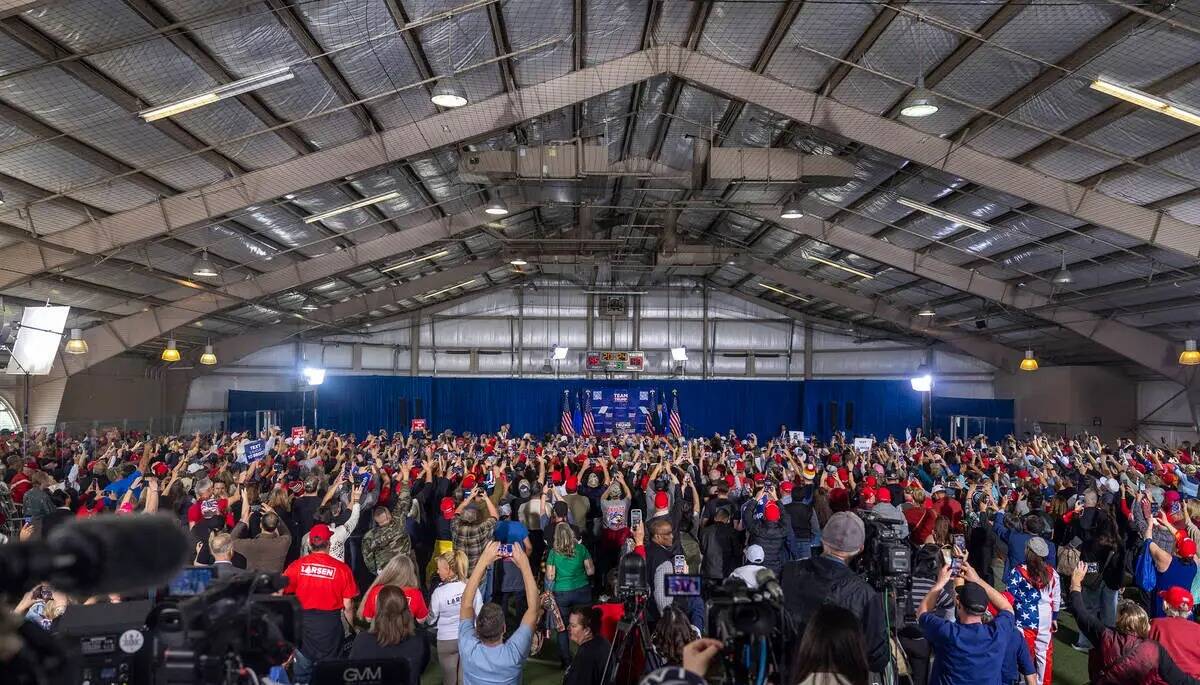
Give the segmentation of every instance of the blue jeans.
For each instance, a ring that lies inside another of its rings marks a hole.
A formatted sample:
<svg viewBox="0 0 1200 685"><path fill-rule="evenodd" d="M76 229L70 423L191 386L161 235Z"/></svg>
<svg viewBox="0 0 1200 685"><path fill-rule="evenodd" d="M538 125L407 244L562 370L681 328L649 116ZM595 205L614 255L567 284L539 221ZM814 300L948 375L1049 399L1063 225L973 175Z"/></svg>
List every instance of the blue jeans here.
<svg viewBox="0 0 1200 685"><path fill-rule="evenodd" d="M565 591L554 591L554 596L563 620L564 628L569 622L569 616L571 607L591 605L592 597L590 587L586 586L578 589ZM561 662L564 666L570 663L571 659L569 648L569 631L565 630L557 633L557 641Z"/></svg>
<svg viewBox="0 0 1200 685"><path fill-rule="evenodd" d="M495 570L494 564L488 566L481 582L480 590L482 601L485 603L490 602L492 598Z"/></svg>
<svg viewBox="0 0 1200 685"><path fill-rule="evenodd" d="M314 665L312 661L297 649L295 652L295 656L292 667L293 671L293 681L299 685L307 685L311 679Z"/></svg>

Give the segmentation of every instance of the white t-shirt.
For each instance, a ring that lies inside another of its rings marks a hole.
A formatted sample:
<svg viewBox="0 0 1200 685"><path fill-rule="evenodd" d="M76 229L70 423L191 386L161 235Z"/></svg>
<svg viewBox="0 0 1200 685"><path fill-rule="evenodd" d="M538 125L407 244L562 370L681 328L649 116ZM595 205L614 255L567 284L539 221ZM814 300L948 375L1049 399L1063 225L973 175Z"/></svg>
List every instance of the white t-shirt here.
<svg viewBox="0 0 1200 685"><path fill-rule="evenodd" d="M426 620L428 624L437 626L437 640L458 640L461 601L466 585L464 581L453 581L439 586L432 594L429 606L429 614ZM483 604L481 594L476 592L474 599L474 608L477 615Z"/></svg>
<svg viewBox="0 0 1200 685"><path fill-rule="evenodd" d="M758 582L756 578L758 571L767 568L761 565L748 563L733 570L730 575L732 577L738 577L745 581L749 589L758 589Z"/></svg>

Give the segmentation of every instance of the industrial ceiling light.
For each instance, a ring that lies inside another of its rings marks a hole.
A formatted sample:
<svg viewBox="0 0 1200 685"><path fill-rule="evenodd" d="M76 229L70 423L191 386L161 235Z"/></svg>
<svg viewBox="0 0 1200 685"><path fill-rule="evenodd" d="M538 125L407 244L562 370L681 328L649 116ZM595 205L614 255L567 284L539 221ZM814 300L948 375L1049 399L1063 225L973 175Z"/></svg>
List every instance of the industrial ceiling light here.
<svg viewBox="0 0 1200 685"><path fill-rule="evenodd" d="M803 217L804 215L802 208L799 202L793 198L784 204L780 213L780 218L785 219L798 219Z"/></svg>
<svg viewBox="0 0 1200 685"><path fill-rule="evenodd" d="M431 93L431 100L436 106L447 108L459 108L468 104L466 90L458 79L449 75L438 80Z"/></svg>
<svg viewBox="0 0 1200 685"><path fill-rule="evenodd" d="M1193 339L1189 339L1185 341L1185 349L1180 353L1178 361L1182 365L1200 365L1200 351L1197 350L1197 341Z"/></svg>
<svg viewBox="0 0 1200 685"><path fill-rule="evenodd" d="M683 362L688 360L686 347L674 347L670 349L672 361L679 362Z"/></svg>
<svg viewBox="0 0 1200 685"><path fill-rule="evenodd" d="M1019 365L1020 370L1030 372L1038 370L1039 364L1032 350L1026 350L1024 356Z"/></svg>
<svg viewBox="0 0 1200 685"><path fill-rule="evenodd" d="M1062 262L1060 270L1053 276L1052 281L1053 284L1061 286L1069 285L1073 283L1073 276L1066 266L1065 251L1062 251Z"/></svg>
<svg viewBox="0 0 1200 685"><path fill-rule="evenodd" d="M542 372L548 374L553 374L554 370L552 364L548 358L544 363L541 369Z"/></svg>
<svg viewBox="0 0 1200 685"><path fill-rule="evenodd" d="M418 296L418 299L426 299L434 297L458 288L473 284L477 279L471 279L433 292Z"/></svg>
<svg viewBox="0 0 1200 685"><path fill-rule="evenodd" d="M900 197L895 201L902 205L951 222L955 224L965 226L981 232L989 232L993 227L987 224L966 216L944 210L934 206L904 197Z"/></svg>
<svg viewBox="0 0 1200 685"><path fill-rule="evenodd" d="M1102 78L1095 80L1090 84L1090 88L1117 98L1138 106L1152 110L1200 127L1200 111L1130 87L1108 81Z"/></svg>
<svg viewBox="0 0 1200 685"><path fill-rule="evenodd" d="M398 198L402 194L398 191L391 191L383 194L362 199L334 209L304 217L302 222L309 224L318 222L346 212Z"/></svg>
<svg viewBox="0 0 1200 685"><path fill-rule="evenodd" d="M935 311L930 304L925 304L919 311L917 315L921 317L933 317L937 315Z"/></svg>
<svg viewBox="0 0 1200 685"><path fill-rule="evenodd" d="M775 292L806 303L810 301L809 299L799 296L787 291L770 285L765 283L759 283L759 286Z"/></svg>
<svg viewBox="0 0 1200 685"><path fill-rule="evenodd" d="M292 79L294 74L289 67L282 67L261 74L236 81L219 87L213 90L169 104L140 111L137 115L148 123L166 118L251 91Z"/></svg>
<svg viewBox="0 0 1200 685"><path fill-rule="evenodd" d="M217 358L212 344L206 344L205 349L199 360L200 364L209 366L217 364Z"/></svg>
<svg viewBox="0 0 1200 685"><path fill-rule="evenodd" d="M77 355L87 354L89 350L87 342L82 337L82 331L78 328L72 328L70 332L70 337L65 346L65 350L68 354Z"/></svg>
<svg viewBox="0 0 1200 685"><path fill-rule="evenodd" d="M507 215L510 211L502 199L497 198L490 201L487 205L484 210L486 214L497 216Z"/></svg>
<svg viewBox="0 0 1200 685"><path fill-rule="evenodd" d="M568 347L558 346L556 345L553 350L553 354L552 359L556 361L565 360L567 356L569 349Z"/></svg>
<svg viewBox="0 0 1200 685"><path fill-rule="evenodd" d="M802 258L813 261L835 268L842 270L865 279L874 279L873 275L868 273L805 251L802 251Z"/></svg>
<svg viewBox="0 0 1200 685"><path fill-rule="evenodd" d="M916 86L903 103L900 110L901 116L912 118L921 118L930 116L939 111L939 107L933 94L925 88L923 75L918 77Z"/></svg>
<svg viewBox="0 0 1200 685"><path fill-rule="evenodd" d="M449 250L443 250L422 257L416 258L381 269L381 272L385 272L405 268L427 260L435 259L443 257L449 254Z"/></svg>
<svg viewBox="0 0 1200 685"><path fill-rule="evenodd" d="M317 386L322 384L325 378L326 372L325 368L315 367L306 367L303 368L301 373L309 385L313 386Z"/></svg>
<svg viewBox="0 0 1200 685"><path fill-rule="evenodd" d="M528 264L527 260L518 257L509 261L510 265L518 267L524 266Z"/></svg>
<svg viewBox="0 0 1200 685"><path fill-rule="evenodd" d="M217 277L219 273L216 267L208 257L207 250L203 250L194 263L191 273L194 277L208 278Z"/></svg>
<svg viewBox="0 0 1200 685"><path fill-rule="evenodd" d="M176 362L180 360L180 354L177 348L176 342L174 338L169 338L165 348L161 351L160 359L165 362L170 363Z"/></svg>
<svg viewBox="0 0 1200 685"><path fill-rule="evenodd" d="M319 308L317 304L310 299L306 299L300 308L303 311L315 311Z"/></svg>
<svg viewBox="0 0 1200 685"><path fill-rule="evenodd" d="M910 384L913 390L917 392L930 392L933 384L933 377L932 372L928 364L922 363L917 369L913 377L910 378Z"/></svg>

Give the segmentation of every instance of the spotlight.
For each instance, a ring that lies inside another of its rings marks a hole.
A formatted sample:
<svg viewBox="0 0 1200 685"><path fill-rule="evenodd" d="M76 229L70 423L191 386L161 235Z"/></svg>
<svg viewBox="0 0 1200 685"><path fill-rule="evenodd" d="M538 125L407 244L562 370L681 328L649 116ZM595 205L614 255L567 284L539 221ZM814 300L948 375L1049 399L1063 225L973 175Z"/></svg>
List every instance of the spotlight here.
<svg viewBox="0 0 1200 685"><path fill-rule="evenodd" d="M568 347L555 346L553 352L552 360L559 361L566 359L569 349Z"/></svg>
<svg viewBox="0 0 1200 685"><path fill-rule="evenodd" d="M678 347L674 348L671 348L671 356L673 361L678 362L683 362L688 360L686 347Z"/></svg>
<svg viewBox="0 0 1200 685"><path fill-rule="evenodd" d="M917 369L913 377L910 378L910 384L913 390L917 392L930 392L933 384L933 377L930 367L926 364L922 363Z"/></svg>
<svg viewBox="0 0 1200 685"><path fill-rule="evenodd" d="M309 385L315 386L323 384L326 372L325 368L315 367L304 367L302 370L302 374Z"/></svg>

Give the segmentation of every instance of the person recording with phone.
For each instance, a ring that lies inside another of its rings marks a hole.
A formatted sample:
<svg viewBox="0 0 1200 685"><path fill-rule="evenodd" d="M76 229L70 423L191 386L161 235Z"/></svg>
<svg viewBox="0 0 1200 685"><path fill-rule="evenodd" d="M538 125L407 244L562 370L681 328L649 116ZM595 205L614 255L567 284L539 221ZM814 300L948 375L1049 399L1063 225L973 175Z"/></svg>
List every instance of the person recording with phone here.
<svg viewBox="0 0 1200 685"><path fill-rule="evenodd" d="M936 615L933 611L943 590L954 578L951 564L943 567L935 584L926 595L918 610L918 624L928 641L934 658L929 680L932 685L954 685L969 683L1001 685L1001 676L1009 642L1013 637L1015 622L1012 604L999 592L981 580L977 573L965 560L961 560L959 573L965 582L956 589L956 606L957 622L949 621ZM989 622L983 621L990 604L996 607L998 614Z"/></svg>

